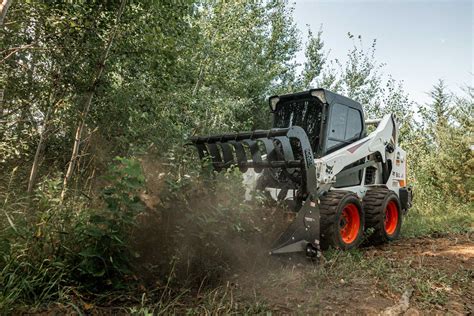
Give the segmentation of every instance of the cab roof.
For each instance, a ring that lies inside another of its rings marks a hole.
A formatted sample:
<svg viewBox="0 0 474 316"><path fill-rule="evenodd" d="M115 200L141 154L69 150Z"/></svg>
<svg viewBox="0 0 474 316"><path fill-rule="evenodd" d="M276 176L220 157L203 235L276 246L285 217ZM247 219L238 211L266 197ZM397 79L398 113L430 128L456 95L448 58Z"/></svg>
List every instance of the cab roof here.
<svg viewBox="0 0 474 316"><path fill-rule="evenodd" d="M345 105L358 110L364 114L363 109L361 104L349 98L339 94L330 91L326 89L318 88L300 92L288 94L280 95L276 95L269 98L269 101L277 96L280 100L278 102L284 101L289 101L297 99L314 97L318 98L321 102L329 105L330 106L337 103Z"/></svg>

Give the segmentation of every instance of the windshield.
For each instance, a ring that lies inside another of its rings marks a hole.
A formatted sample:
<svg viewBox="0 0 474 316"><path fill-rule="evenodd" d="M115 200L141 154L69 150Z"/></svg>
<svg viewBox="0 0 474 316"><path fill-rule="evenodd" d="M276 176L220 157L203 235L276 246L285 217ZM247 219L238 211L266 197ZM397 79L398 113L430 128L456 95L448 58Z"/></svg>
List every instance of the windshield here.
<svg viewBox="0 0 474 316"><path fill-rule="evenodd" d="M300 126L305 130L312 146L314 151L317 144L317 137L319 136L321 115L322 107L319 101L315 98L310 98L308 99L301 99L279 102L274 115L274 127L279 128L283 128L295 126Z"/></svg>

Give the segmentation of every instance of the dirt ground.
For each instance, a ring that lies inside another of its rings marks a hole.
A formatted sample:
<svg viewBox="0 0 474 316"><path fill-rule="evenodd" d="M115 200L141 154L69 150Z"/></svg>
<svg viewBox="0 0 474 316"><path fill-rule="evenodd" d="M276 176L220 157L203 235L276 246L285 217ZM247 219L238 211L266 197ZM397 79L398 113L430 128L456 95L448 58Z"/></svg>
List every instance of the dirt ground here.
<svg viewBox="0 0 474 316"><path fill-rule="evenodd" d="M278 314L372 314L394 315L473 314L474 290L473 284L474 270L474 243L470 235L452 235L452 236L403 239L390 244L377 247L367 247L358 252L359 257L354 263L354 255L332 254L331 258L325 258L319 266L302 262L298 263L288 264L283 268L270 270L266 272L236 274L230 281L237 296L243 301L263 301L269 309Z"/></svg>
<svg viewBox="0 0 474 316"><path fill-rule="evenodd" d="M351 252L328 251L319 263L311 263L303 258L281 259L268 256L256 257L252 264L244 265L224 281L225 286L215 290L216 295L189 293L172 306L168 306L157 304L157 298L150 297L146 302L131 304L130 298L119 297L104 305L97 302L75 302L75 308L65 304L52 305L42 312L38 311L23 313L29 315L61 315L68 314L81 315L130 315L174 314L201 315L254 314L279 315L472 315L474 311L474 245L473 236L466 234L402 239L393 243L376 247L367 247Z"/></svg>

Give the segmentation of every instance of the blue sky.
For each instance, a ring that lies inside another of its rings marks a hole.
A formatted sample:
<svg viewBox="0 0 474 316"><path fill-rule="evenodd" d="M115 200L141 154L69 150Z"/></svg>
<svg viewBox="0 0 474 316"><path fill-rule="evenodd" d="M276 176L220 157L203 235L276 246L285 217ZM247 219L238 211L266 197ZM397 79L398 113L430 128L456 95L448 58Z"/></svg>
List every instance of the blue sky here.
<svg viewBox="0 0 474 316"><path fill-rule="evenodd" d="M354 43L346 37L348 32L356 35L361 35L365 46L369 46L373 38L377 39L376 59L386 64L384 72L392 75L395 79L404 81L405 88L415 102L424 103L430 100L426 93L439 78L444 79L452 92L459 92L460 87L474 84L473 69L474 58L473 39L474 34L473 9L473 1L467 0L437 1L420 0L414 1L402 0L396 1L382 0L378 1L372 0L325 0L297 0L294 4L294 19L305 41L308 23L315 34L322 24L325 48L331 50L329 57L345 60L345 56ZM302 51L297 58L300 63L304 62L304 54Z"/></svg>

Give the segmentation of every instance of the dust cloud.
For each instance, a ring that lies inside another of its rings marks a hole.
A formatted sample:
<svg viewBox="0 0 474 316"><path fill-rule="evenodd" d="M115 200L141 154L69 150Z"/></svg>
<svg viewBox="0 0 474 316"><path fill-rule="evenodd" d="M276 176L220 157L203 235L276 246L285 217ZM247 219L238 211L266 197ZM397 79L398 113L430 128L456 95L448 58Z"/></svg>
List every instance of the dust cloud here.
<svg viewBox="0 0 474 316"><path fill-rule="evenodd" d="M172 184L177 182L175 173L170 171L170 167L158 162L147 161L142 164L146 175L147 187L141 198L147 206L146 212L138 218L138 224L133 234L134 248L137 257L135 266L139 277L149 285L171 282L177 286L184 286L192 288L214 287L243 276L252 279L259 278L282 265L282 261L269 256L269 251L272 244L288 225L288 217L284 210L266 199L257 198L250 201L245 200L245 188L242 187L239 175L218 175L210 179L197 176L182 176L180 185Z"/></svg>

